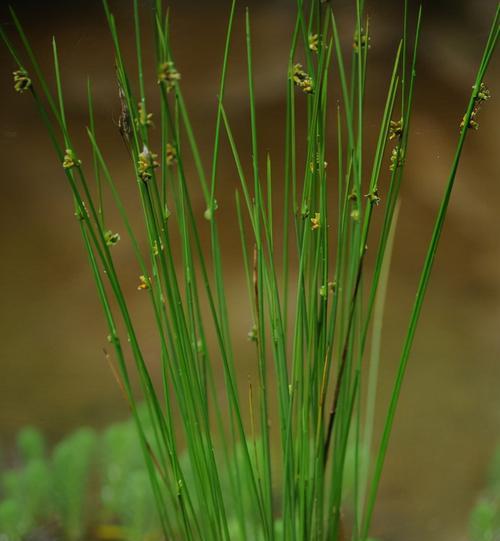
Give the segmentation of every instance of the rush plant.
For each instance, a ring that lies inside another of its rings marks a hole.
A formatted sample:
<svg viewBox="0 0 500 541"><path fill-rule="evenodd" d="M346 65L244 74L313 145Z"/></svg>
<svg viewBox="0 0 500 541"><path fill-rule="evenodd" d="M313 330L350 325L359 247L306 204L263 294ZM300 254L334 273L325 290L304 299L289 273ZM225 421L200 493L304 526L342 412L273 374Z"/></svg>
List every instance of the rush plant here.
<svg viewBox="0 0 500 541"><path fill-rule="evenodd" d="M256 108L250 11L245 14L251 156L241 151L224 101L237 0L230 7L217 101L211 163L204 164L182 90L183 80L171 46L168 11L156 0L153 9L154 50L144 50L139 2L132 0L137 72L131 70L113 14L105 0L104 9L114 48L117 94L121 107L118 126L125 143L143 217L143 231L133 227L102 144L94 117L92 89L88 83L88 140L93 163L84 163L67 121L58 47L53 39L55 90L53 94L18 18L11 12L20 42L20 51L2 29L1 34L14 60L14 90L31 94L53 144L67 183L108 328L109 358L133 415L164 537L171 540L241 541L367 540L401 388L465 141L478 124L479 107L490 97L483 81L499 37L499 12L497 8L461 125L457 121L457 147L423 266L378 449L371 453L384 296L388 281L390 256L409 147L421 15L403 7L401 40L395 53L374 148L366 145L364 111L370 31L363 0L353 0L356 15L348 48L341 41L333 7L325 0L289 2L296 13L287 65L281 66L285 99L284 156L261 155ZM241 260L253 323L248 336L253 343L258 380L244 389L237 377L241 356L236 349L222 255L218 199L222 145L228 145L236 171L235 219L241 235ZM150 306L162 379L155 382L136 328L115 255L118 243L128 243L134 253L138 288ZM119 233L111 229L107 209L112 204L123 220ZM143 56L155 55L156 75L144 70ZM282 179L272 173L276 160L285 161ZM378 213L383 227L377 232L370 226ZM138 413L138 399L145 402L146 419ZM205 201L201 212L194 203L197 195ZM351 509L349 524L342 516L345 507ZM375 265L366 265L368 245ZM134 392L134 377L140 383L140 393ZM343 497L348 481L350 502ZM149 91L153 77L156 91Z"/></svg>

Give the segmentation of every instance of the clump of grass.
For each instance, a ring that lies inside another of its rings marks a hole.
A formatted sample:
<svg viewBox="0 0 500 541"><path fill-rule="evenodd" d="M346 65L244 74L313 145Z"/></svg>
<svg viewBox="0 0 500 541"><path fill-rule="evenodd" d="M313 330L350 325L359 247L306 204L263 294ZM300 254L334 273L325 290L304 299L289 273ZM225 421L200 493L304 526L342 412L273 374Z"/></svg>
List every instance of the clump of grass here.
<svg viewBox="0 0 500 541"><path fill-rule="evenodd" d="M2 31L2 36L16 64L15 88L31 93L52 141L72 195L76 215L106 319L116 375L131 409L164 536L168 539L197 540L367 540L399 396L464 144L485 96L483 80L498 39L498 7L472 89L458 138L457 147L422 271L379 446L372 465L367 464L372 437L379 352L372 350L370 368L364 361L375 309L374 342L380 336L384 285L387 281L389 252L406 162L411 159L409 144L421 11L417 15L413 40L408 29L410 14L405 2L402 33L380 115L379 132L373 154L364 141L364 103L369 52L372 45L363 0L357 0L351 52L343 50L333 9L327 2L298 0L288 63L283 69L286 112L283 196L275 197L273 167L277 157L260 155L255 95L250 13L245 14L251 154L249 176L223 102L237 2L231 6L217 98L212 157L209 167L204 164L182 91L183 78L170 44L169 18L159 0L153 5L154 54L158 72L152 76L144 71L139 5L133 1L137 73L132 73L124 57L115 18L104 1L105 13L113 42L121 110L118 126L131 158L131 174L135 178L144 221L143 233L133 229L102 147L94 119L91 83L88 87L89 123L87 133L94 163L83 163L67 123L58 49L53 41L56 94L52 94L18 18L12 14L27 62ZM219 231L219 155L224 140L229 144L237 174L235 203L252 321L249 337L254 346L258 381L243 390L236 381L238 359L231 327ZM137 333L114 256L116 241L127 237L136 258L137 287L151 307L151 321L156 331L162 378L160 388L154 382ZM343 524L346 455L350 441L353 446L352 525ZM110 227L105 211L110 199L123 220L119 238ZM137 375L145 402L146 418L139 414L131 377ZM374 251L375 269L368 273L366 262L368 241ZM203 196L205 208L199 214L192 201L195 189ZM371 228L375 213L381 214L382 228L378 235ZM187 162L193 162L199 184L187 177ZM366 378L369 412L361 414ZM148 80L158 81L154 97L146 92ZM306 115L306 133L298 130L298 115ZM272 414L270 395L277 397L277 414ZM139 241L140 233L148 240L145 251ZM202 230L207 230L208 246L202 243ZM160 116L151 120L155 102ZM278 205L284 210L281 219L275 210Z"/></svg>

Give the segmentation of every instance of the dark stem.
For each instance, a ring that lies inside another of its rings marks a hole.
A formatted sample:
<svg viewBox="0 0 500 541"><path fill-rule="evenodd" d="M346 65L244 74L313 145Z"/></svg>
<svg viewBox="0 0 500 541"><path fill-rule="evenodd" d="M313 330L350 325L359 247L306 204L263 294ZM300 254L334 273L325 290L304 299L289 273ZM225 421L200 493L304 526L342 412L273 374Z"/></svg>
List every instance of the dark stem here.
<svg viewBox="0 0 500 541"><path fill-rule="evenodd" d="M347 357L349 346L349 342L354 319L355 306L361 280L363 266L364 254L361 257L356 278L355 286L352 298L347 331L341 357L339 370L333 398L330 410L327 431L324 445L323 456L324 466L326 467L334 424L342 383L347 362Z"/></svg>

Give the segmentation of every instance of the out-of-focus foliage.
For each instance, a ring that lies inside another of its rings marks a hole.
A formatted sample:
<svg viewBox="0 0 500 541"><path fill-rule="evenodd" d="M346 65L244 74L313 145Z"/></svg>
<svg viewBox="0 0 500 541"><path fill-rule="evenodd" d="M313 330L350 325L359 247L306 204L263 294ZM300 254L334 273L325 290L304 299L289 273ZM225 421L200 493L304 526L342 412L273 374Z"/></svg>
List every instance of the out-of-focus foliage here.
<svg viewBox="0 0 500 541"><path fill-rule="evenodd" d="M494 456L490 467L487 486L483 494L471 513L469 527L469 533L471 541L496 541L500 540L500 447L499 445Z"/></svg>

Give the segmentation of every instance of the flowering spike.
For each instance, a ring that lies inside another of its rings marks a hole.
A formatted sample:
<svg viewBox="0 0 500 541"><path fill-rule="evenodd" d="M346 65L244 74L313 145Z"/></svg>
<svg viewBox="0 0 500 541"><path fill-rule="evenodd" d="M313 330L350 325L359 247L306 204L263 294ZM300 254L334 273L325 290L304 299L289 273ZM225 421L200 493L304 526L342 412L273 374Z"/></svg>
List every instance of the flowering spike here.
<svg viewBox="0 0 500 541"><path fill-rule="evenodd" d="M367 198L371 204L379 205L379 204L381 200L379 196L378 191L377 189L374 189L366 195Z"/></svg>
<svg viewBox="0 0 500 541"><path fill-rule="evenodd" d="M172 144L168 143L166 145L166 165L169 167L173 166L177 161L177 153L176 149Z"/></svg>
<svg viewBox="0 0 500 541"><path fill-rule="evenodd" d="M320 213L315 213L314 217L312 219L311 217L312 230L316 230L320 228L321 224L321 217Z"/></svg>
<svg viewBox="0 0 500 541"><path fill-rule="evenodd" d="M218 204L216 200L214 198L212 206L207 208L204 212L204 217L207 221L211 221L213 219L214 213L218 208Z"/></svg>
<svg viewBox="0 0 500 541"><path fill-rule="evenodd" d="M110 230L106 230L104 234L104 238L107 246L115 246L120 241L120 237L119 233L114 233Z"/></svg>
<svg viewBox="0 0 500 541"><path fill-rule="evenodd" d="M149 280L146 276L142 275L140 275L139 278L139 284L137 287L137 288L140 292L142 290L146 290L150 289L150 285Z"/></svg>
<svg viewBox="0 0 500 541"><path fill-rule="evenodd" d="M484 83L481 83L479 90L474 100L474 106L472 111L470 117L467 128L477 130L479 129L479 124L477 120L478 115L481 107L481 104L487 101L492 97L489 90ZM465 126L466 116L465 114L460 125L460 129L463 130Z"/></svg>
<svg viewBox="0 0 500 541"><path fill-rule="evenodd" d="M138 102L138 117L136 120L136 124L137 126L142 125L140 126L150 127L154 126L152 119L153 115L152 113L147 113L147 112L142 102Z"/></svg>
<svg viewBox="0 0 500 541"><path fill-rule="evenodd" d="M390 167L389 166L390 171L394 171L404 163L404 153L403 149L398 146L396 146L396 147L392 149L390 161L391 162Z"/></svg>
<svg viewBox="0 0 500 541"><path fill-rule="evenodd" d="M359 52L359 49L366 49L364 48L371 49L370 41L370 37L362 27L359 34L357 30L354 35L353 48L356 53Z"/></svg>
<svg viewBox="0 0 500 541"><path fill-rule="evenodd" d="M168 92L173 89L181 78L181 74L177 71L172 61L161 63L158 69L158 84L165 83Z"/></svg>
<svg viewBox="0 0 500 541"><path fill-rule="evenodd" d="M151 152L145 144L143 150L139 155L138 164L138 172L141 179L145 182L151 179L153 169L159 167L159 163L156 161L157 155Z"/></svg>
<svg viewBox="0 0 500 541"><path fill-rule="evenodd" d="M316 53L318 52L319 38L318 34L309 34L308 41L308 46L311 51Z"/></svg>
<svg viewBox="0 0 500 541"><path fill-rule="evenodd" d="M66 149L63 161L63 165L62 163L64 169L70 169L76 167L80 167L82 163L76 156L72 149Z"/></svg>
<svg viewBox="0 0 500 541"><path fill-rule="evenodd" d="M480 88L475 101L484 102L491 98L491 93L483 81L480 86Z"/></svg>
<svg viewBox="0 0 500 541"><path fill-rule="evenodd" d="M389 140L392 140L396 138L401 139L403 132L403 120L402 118L398 121L390 121L389 134Z"/></svg>
<svg viewBox="0 0 500 541"><path fill-rule="evenodd" d="M303 90L304 93L309 94L314 94L314 85L313 80L302 68L302 64L295 64L293 67L292 78L295 85Z"/></svg>
<svg viewBox="0 0 500 541"><path fill-rule="evenodd" d="M255 326L254 324L248 333L247 332L247 337L249 341L254 341L255 343L258 339L258 332L256 324Z"/></svg>

